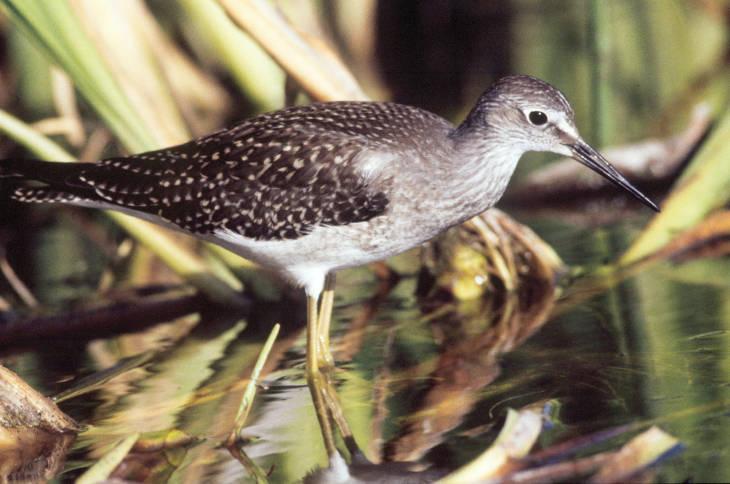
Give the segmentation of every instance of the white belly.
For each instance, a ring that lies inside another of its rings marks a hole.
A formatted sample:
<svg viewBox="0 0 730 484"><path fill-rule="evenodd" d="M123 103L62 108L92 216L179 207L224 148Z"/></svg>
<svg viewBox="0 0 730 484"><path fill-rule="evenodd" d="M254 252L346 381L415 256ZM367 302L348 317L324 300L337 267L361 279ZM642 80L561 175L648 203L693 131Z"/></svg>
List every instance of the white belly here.
<svg viewBox="0 0 730 484"><path fill-rule="evenodd" d="M253 240L231 231L219 231L209 240L265 267L280 273L299 285L309 287L311 280L319 278L329 272L351 267L355 267L387 258L416 246L431 237L425 234L408 239L392 234L388 224L374 224L366 222L343 226L318 226L311 233L299 238L290 240Z"/></svg>

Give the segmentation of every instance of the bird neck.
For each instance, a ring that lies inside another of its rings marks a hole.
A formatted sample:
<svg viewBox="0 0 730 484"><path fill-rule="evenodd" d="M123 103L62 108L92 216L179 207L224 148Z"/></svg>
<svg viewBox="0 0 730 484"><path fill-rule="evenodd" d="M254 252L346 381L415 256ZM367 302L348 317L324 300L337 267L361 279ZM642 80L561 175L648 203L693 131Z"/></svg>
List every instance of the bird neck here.
<svg viewBox="0 0 730 484"><path fill-rule="evenodd" d="M468 125L469 119L463 124L455 129L451 136L455 153L453 160L452 172L460 193L458 202L467 213L466 219L483 212L495 204L502 196L524 150L518 143L511 143L509 135L489 126Z"/></svg>

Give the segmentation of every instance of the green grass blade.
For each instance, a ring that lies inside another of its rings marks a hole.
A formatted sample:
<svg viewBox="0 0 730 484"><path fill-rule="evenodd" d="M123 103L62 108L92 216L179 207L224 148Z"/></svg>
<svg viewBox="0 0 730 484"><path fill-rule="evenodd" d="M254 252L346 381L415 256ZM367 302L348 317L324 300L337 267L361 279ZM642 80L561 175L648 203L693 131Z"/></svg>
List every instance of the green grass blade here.
<svg viewBox="0 0 730 484"><path fill-rule="evenodd" d="M299 34L270 2L263 0L218 0L233 21L255 39L288 74L314 99L322 101L333 100L367 100L368 98L353 75L340 61L336 54L324 45L309 41Z"/></svg>
<svg viewBox="0 0 730 484"><path fill-rule="evenodd" d="M150 132L134 110L91 40L86 34L83 26L66 1L61 0L49 2L44 0L0 0L13 23L41 47L50 58L69 74L83 96L127 147L133 151L143 151L157 147L155 141Z"/></svg>
<svg viewBox="0 0 730 484"><path fill-rule="evenodd" d="M235 421L235 433L238 437L241 431L245 425L252 407L256 392L257 386L260 381L261 372L280 330L280 324L276 323L263 346L254 366L249 382L246 387L237 414Z"/></svg>
<svg viewBox="0 0 730 484"><path fill-rule="evenodd" d="M263 346L254 366L250 379L245 390L235 419L233 431L229 435L226 444L230 451L244 466L252 476L257 483L269 483L266 473L252 460L248 457L241 447L240 439L242 430L246 423L254 401L262 370L280 330L280 324L276 323Z"/></svg>
<svg viewBox="0 0 730 484"><path fill-rule="evenodd" d="M121 440L112 450L107 453L76 480L76 484L88 484L105 482L109 477L117 466L123 461L139 438L141 434L135 433Z"/></svg>
<svg viewBox="0 0 730 484"><path fill-rule="evenodd" d="M662 206L662 212L655 217L620 260L621 265L633 264L648 256L665 245L677 235L698 223L709 213L730 201L730 131L730 110L728 110L688 168Z"/></svg>
<svg viewBox="0 0 730 484"><path fill-rule="evenodd" d="M261 47L249 36L234 24L216 0L180 0L180 5L185 13L186 21L211 49L218 59L230 73L240 88L256 106L258 111L268 111L284 106L284 90L285 74Z"/></svg>

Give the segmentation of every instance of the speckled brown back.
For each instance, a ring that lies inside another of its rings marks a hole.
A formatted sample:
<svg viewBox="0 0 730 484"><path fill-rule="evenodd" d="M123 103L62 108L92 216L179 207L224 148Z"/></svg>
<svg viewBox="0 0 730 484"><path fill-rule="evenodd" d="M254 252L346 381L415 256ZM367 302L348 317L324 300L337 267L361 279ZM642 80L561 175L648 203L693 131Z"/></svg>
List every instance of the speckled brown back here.
<svg viewBox="0 0 730 484"><path fill-rule="evenodd" d="M155 215L192 233L209 234L217 230L227 229L249 238L266 240L299 238L318 225L343 225L368 220L384 212L388 204L388 196L369 185L357 168L357 162L369 152L396 151L408 146L416 137L426 135L431 127L444 122L441 118L416 108L390 103L335 102L296 107L258 116L235 126L178 146L128 157L107 159L97 163L65 165L63 180L48 180L50 188L21 188L15 197L23 201L68 201L68 191L52 190L70 188L75 196L91 199L97 197L104 202Z"/></svg>

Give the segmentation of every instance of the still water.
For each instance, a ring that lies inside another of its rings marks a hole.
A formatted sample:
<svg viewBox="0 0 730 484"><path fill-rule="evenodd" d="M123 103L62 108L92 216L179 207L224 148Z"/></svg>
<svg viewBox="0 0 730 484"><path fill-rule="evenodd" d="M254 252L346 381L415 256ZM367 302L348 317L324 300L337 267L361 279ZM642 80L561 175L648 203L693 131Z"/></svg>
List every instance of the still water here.
<svg viewBox="0 0 730 484"><path fill-rule="evenodd" d="M452 470L474 458L491 444L507 409L535 404L552 408L554 424L541 435L539 447L625 423L652 422L681 440L685 450L662 463L656 479L663 481L726 481L730 476L730 358L727 350L730 346L730 262L727 258L700 259L680 264L660 262L607 290L582 294L580 280L567 288L557 302L546 287L512 298L456 304L417 299L416 255L411 252L395 262L403 276L395 284L379 280L367 268L346 272L339 276L333 339L339 396L360 448L372 459L415 460ZM3 362L43 393L53 395L73 386L78 379L118 364L123 359L150 352L115 378L99 381L95 390L60 403L62 409L87 427L73 445L60 479L72 479L122 438L136 432L180 430L196 438L185 446L139 455L125 464L131 476L190 482L244 480L246 471L220 444L230 431L247 378L274 321L284 326L268 361L265 380L249 420L247 453L278 482L295 482L326 459L309 393L302 380L304 345L303 307L290 303L257 304L247 317L213 311L184 317L129 334L104 339L44 342L39 348L9 355ZM644 221L634 219L599 228L567 224L552 218L523 218L572 266L593 267L617 258ZM32 279L34 287L52 295L65 290L69 279L56 276ZM69 227L57 223L39 238L72 237ZM603 444L602 449L618 447L632 435L626 435ZM85 271L68 263L75 274Z"/></svg>

